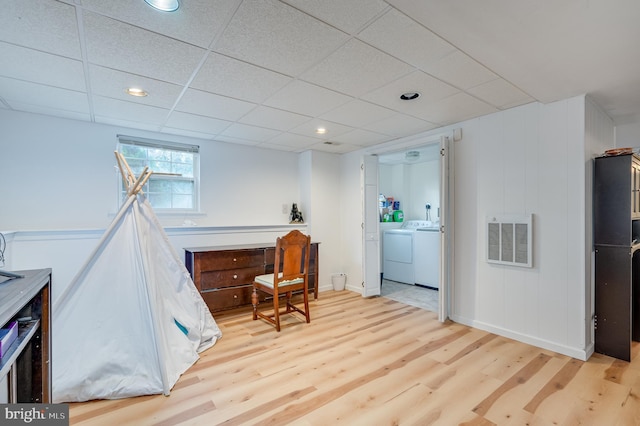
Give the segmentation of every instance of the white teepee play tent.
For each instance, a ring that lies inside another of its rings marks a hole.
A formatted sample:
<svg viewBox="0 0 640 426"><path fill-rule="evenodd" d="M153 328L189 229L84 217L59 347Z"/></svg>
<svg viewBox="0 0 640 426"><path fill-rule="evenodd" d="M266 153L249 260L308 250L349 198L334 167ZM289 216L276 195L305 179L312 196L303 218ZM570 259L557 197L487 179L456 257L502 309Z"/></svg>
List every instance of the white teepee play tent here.
<svg viewBox="0 0 640 426"><path fill-rule="evenodd" d="M52 385L54 402L86 401L92 399L112 399L151 394L168 394L178 379L199 357L198 353L214 345L221 333L213 318L141 190L151 173L147 169L136 179L121 155L116 153L122 176L128 188L128 198L107 230L90 258L52 307Z"/></svg>

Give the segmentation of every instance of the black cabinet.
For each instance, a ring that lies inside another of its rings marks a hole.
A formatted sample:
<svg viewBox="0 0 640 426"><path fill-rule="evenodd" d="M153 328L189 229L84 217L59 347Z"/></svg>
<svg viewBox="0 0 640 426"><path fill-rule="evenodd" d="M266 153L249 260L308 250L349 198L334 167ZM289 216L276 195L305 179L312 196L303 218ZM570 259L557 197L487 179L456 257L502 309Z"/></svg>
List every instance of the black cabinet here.
<svg viewBox="0 0 640 426"><path fill-rule="evenodd" d="M595 351L623 360L630 361L632 340L640 340L640 255L640 158L633 154L599 157L594 160L594 238L595 260Z"/></svg>

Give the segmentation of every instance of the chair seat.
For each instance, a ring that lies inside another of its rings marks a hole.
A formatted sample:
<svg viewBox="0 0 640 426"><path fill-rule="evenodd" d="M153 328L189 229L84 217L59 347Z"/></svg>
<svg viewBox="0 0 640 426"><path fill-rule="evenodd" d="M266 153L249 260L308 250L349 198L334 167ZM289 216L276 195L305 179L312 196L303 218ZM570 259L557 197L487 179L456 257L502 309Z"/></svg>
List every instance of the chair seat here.
<svg viewBox="0 0 640 426"><path fill-rule="evenodd" d="M274 273L261 275L255 277L255 281L263 285L273 288L274 286ZM304 282L304 278L295 278L297 279L281 281L279 284L280 287L284 287L290 285L302 283ZM281 278L283 274L279 272L279 277Z"/></svg>

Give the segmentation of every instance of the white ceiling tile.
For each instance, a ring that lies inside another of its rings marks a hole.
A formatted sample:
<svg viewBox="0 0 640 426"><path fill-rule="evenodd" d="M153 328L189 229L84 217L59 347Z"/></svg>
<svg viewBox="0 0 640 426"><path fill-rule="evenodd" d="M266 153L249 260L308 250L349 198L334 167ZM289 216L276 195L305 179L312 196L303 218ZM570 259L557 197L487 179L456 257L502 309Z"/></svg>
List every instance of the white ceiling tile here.
<svg viewBox="0 0 640 426"><path fill-rule="evenodd" d="M480 85L467 90L467 92L479 98L492 105L502 109L503 108L519 105L533 101L533 99L519 89L503 79L497 79Z"/></svg>
<svg viewBox="0 0 640 426"><path fill-rule="evenodd" d="M324 87L328 87L353 96L358 96L384 85L413 71L412 67L358 40L352 39L337 51L332 54L301 76L302 79Z"/></svg>
<svg viewBox="0 0 640 426"><path fill-rule="evenodd" d="M203 49L145 30L111 19L91 13L84 13L84 25L87 43L87 55L90 63L95 64L176 84L185 84L190 78L196 67L203 58L205 53Z"/></svg>
<svg viewBox="0 0 640 426"><path fill-rule="evenodd" d="M328 140L339 135L352 131L354 128L350 126L347 126L317 118L305 123L291 130L290 132L295 134ZM321 127L325 129L326 133L322 135L317 135L316 130Z"/></svg>
<svg viewBox="0 0 640 426"><path fill-rule="evenodd" d="M214 50L294 77L311 66L347 40L347 35L325 24L294 8L275 0L244 0L220 38L215 44Z"/></svg>
<svg viewBox="0 0 640 426"><path fill-rule="evenodd" d="M498 76L462 52L457 51L450 54L438 61L425 67L424 71L454 86L464 90L496 79Z"/></svg>
<svg viewBox="0 0 640 426"><path fill-rule="evenodd" d="M285 2L316 17L317 18L350 34L353 34L364 25L376 16L389 7L385 1L381 0L325 0L321 1L315 0L282 0Z"/></svg>
<svg viewBox="0 0 640 426"><path fill-rule="evenodd" d="M234 123L222 132L220 136L225 136L257 142L265 142L279 134L280 131L242 124L238 123Z"/></svg>
<svg viewBox="0 0 640 426"><path fill-rule="evenodd" d="M456 51L455 47L412 19L394 9L392 9L362 31L357 37L376 47L412 65L422 69Z"/></svg>
<svg viewBox="0 0 640 426"><path fill-rule="evenodd" d="M161 132L161 126L157 124L147 121L141 121L130 116L129 119L125 119L114 117L113 115L105 116L97 115L96 113L94 121L97 123L99 123L127 128L157 132Z"/></svg>
<svg viewBox="0 0 640 426"><path fill-rule="evenodd" d="M75 7L50 0L31 0L25 1L11 0L2 2L0 16L0 39L7 42L80 60L81 55Z"/></svg>
<svg viewBox="0 0 640 426"><path fill-rule="evenodd" d="M367 102L360 100L353 100L322 115L319 118L347 125L358 127L387 118L398 113L392 110Z"/></svg>
<svg viewBox="0 0 640 426"><path fill-rule="evenodd" d="M318 143L320 139L312 137L304 136L291 133L281 133L268 141L268 144L272 144L296 148L306 148L314 144Z"/></svg>
<svg viewBox="0 0 640 426"><path fill-rule="evenodd" d="M94 65L90 65L89 69L91 90L93 94L118 99L129 102L134 102L169 109L173 107L182 90L182 86L140 76ZM130 87L144 89L149 95L145 97L133 97L124 92Z"/></svg>
<svg viewBox="0 0 640 426"><path fill-rule="evenodd" d="M59 109L50 106L34 105L16 101L11 104L12 109L19 111L46 115L63 118L84 121L88 121L92 118L89 113L85 113L63 109Z"/></svg>
<svg viewBox="0 0 640 426"><path fill-rule="evenodd" d="M355 144L343 143L339 143L327 144L323 142L321 143L315 144L307 148L316 151L340 154L349 152L363 148L362 146Z"/></svg>
<svg viewBox="0 0 640 426"><path fill-rule="evenodd" d="M147 122L153 125L161 125L165 121L169 111L166 109L108 98L99 96L94 96L93 108L97 119L98 116L105 117L112 117L119 120Z"/></svg>
<svg viewBox="0 0 640 426"><path fill-rule="evenodd" d="M310 120L310 117L285 111L264 106L260 106L247 114L238 121L245 124L247 124L284 131L287 131Z"/></svg>
<svg viewBox="0 0 640 426"><path fill-rule="evenodd" d="M397 114L394 116L368 124L366 129L379 133L390 135L396 137L401 137L413 135L418 133L436 128L438 125L427 121L401 114Z"/></svg>
<svg viewBox="0 0 640 426"><path fill-rule="evenodd" d="M0 75L13 78L79 91L86 91L83 66L80 61L16 46L0 42L0 56L2 64L0 68Z"/></svg>
<svg viewBox="0 0 640 426"><path fill-rule="evenodd" d="M293 152L300 152L306 149L304 148L297 148L285 145L280 145L267 142L263 143L260 143L256 146L260 148L271 149L280 151Z"/></svg>
<svg viewBox="0 0 640 426"><path fill-rule="evenodd" d="M210 53L205 62L201 67L192 82L191 87L239 99L260 103L264 101L292 80L290 77L241 61L215 53Z"/></svg>
<svg viewBox="0 0 640 426"><path fill-rule="evenodd" d="M260 142L246 139L240 138L224 135L218 135L215 137L215 141L224 142L243 145L256 146L260 144Z"/></svg>
<svg viewBox="0 0 640 426"><path fill-rule="evenodd" d="M174 111L170 115L166 123L167 128L185 129L207 134L217 134L221 132L229 126L232 122L203 116Z"/></svg>
<svg viewBox="0 0 640 426"><path fill-rule="evenodd" d="M345 103L352 99L351 97L314 85L298 80L294 80L289 84L265 101L265 105L314 117ZM308 101L312 98L313 102Z"/></svg>
<svg viewBox="0 0 640 426"><path fill-rule="evenodd" d="M176 111L186 112L219 119L224 120L235 121L243 116L256 107L256 104L226 97L198 90L188 89L184 94L175 108Z"/></svg>
<svg viewBox="0 0 640 426"><path fill-rule="evenodd" d="M213 135L212 133L200 132L189 129L173 128L164 126L161 130L161 133L174 135L185 136L202 139L209 140L213 139L215 136L215 132Z"/></svg>
<svg viewBox="0 0 640 426"><path fill-rule="evenodd" d="M461 92L452 96L427 105L423 109L424 113L423 118L431 122L444 125L463 121L468 119L499 111L496 108L469 95Z"/></svg>
<svg viewBox="0 0 640 426"><path fill-rule="evenodd" d="M0 77L0 91L3 99L13 107L19 103L42 107L43 109L49 108L83 114L88 116L90 112L87 95L86 93L75 91L2 77Z"/></svg>
<svg viewBox="0 0 640 426"><path fill-rule="evenodd" d="M356 129L352 131L341 135L329 140L336 142L345 143L362 146L368 146L383 142L389 139L387 136L382 134L361 129Z"/></svg>
<svg viewBox="0 0 640 426"><path fill-rule="evenodd" d="M196 0L182 1L178 10L171 13L161 12L153 9L143 1L121 0L82 0L82 6L93 11L158 33L202 47L208 47L216 35L220 31L235 9L237 2L225 0Z"/></svg>
<svg viewBox="0 0 640 426"><path fill-rule="evenodd" d="M421 71L416 71L381 88L366 94L362 98L369 101L403 113L409 114L419 118L422 113L421 110L424 104L431 104L437 101L448 97L461 91ZM400 99L401 95L408 92L420 92L420 97L414 100L406 101Z"/></svg>

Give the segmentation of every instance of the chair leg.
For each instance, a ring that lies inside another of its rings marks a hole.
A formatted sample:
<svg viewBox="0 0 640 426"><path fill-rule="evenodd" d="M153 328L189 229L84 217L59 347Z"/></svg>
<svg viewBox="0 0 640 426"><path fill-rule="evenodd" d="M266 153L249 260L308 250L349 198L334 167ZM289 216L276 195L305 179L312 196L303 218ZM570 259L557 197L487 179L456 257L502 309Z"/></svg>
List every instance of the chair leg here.
<svg viewBox="0 0 640 426"><path fill-rule="evenodd" d="M273 295L274 318L274 319L277 332L280 332L280 318L279 313L280 315L279 308L279 296L277 293Z"/></svg>
<svg viewBox="0 0 640 426"><path fill-rule="evenodd" d="M287 292L286 295L286 312L289 313L293 312L291 300L292 296L292 292Z"/></svg>
<svg viewBox="0 0 640 426"><path fill-rule="evenodd" d="M253 320L257 320L258 316L257 313L257 309L259 301L256 288L254 285L252 295L251 301L252 299L253 311Z"/></svg>
<svg viewBox="0 0 640 426"><path fill-rule="evenodd" d="M303 292L304 305L305 309L304 308L306 320L307 323L310 323L309 302L308 304L308 290L307 292L306 289Z"/></svg>

